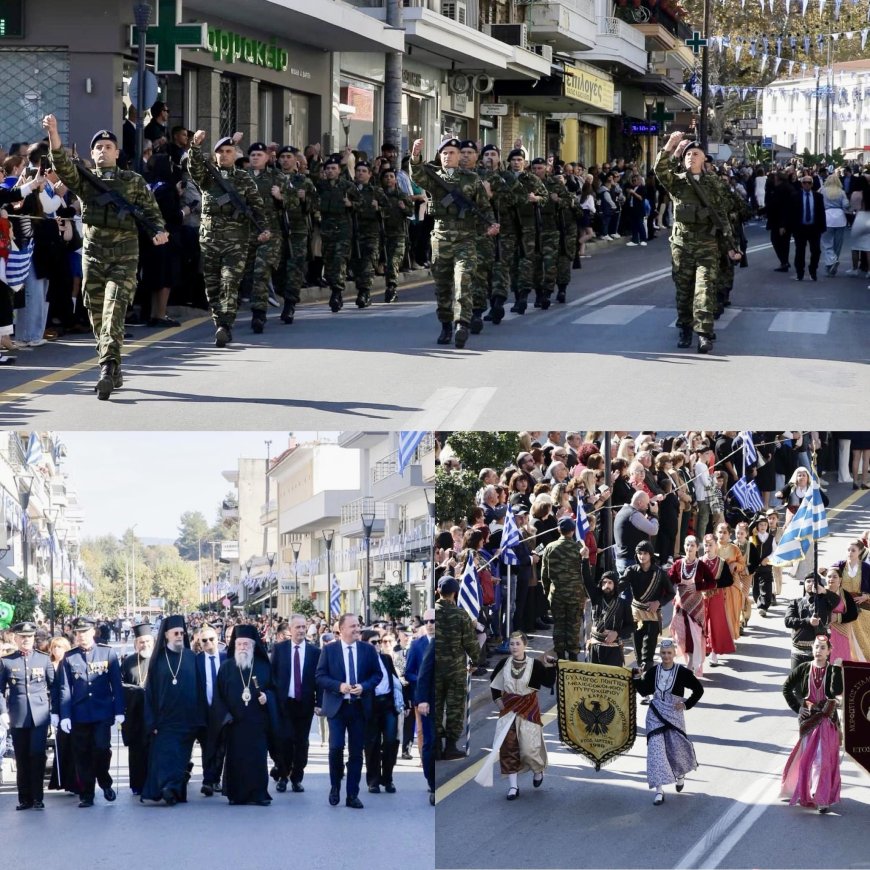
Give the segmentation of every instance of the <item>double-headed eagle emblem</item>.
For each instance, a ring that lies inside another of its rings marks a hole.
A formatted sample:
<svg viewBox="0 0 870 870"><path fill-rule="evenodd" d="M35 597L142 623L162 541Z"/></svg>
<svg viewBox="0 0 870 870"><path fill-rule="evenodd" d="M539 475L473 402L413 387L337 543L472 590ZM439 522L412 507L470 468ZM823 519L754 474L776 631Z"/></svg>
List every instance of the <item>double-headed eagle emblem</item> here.
<svg viewBox="0 0 870 870"><path fill-rule="evenodd" d="M591 709L586 704L586 699L581 697L577 705L577 711L586 728L586 734L603 735L607 733L608 727L615 717L615 707L609 702L605 709L601 709L601 702L597 700L591 700Z"/></svg>

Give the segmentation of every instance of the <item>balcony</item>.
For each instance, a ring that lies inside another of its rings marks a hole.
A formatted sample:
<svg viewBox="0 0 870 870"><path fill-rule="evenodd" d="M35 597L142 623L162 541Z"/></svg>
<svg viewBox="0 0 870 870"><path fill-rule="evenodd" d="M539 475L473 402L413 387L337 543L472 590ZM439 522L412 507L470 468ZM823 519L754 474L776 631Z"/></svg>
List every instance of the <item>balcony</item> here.
<svg viewBox="0 0 870 870"><path fill-rule="evenodd" d="M339 534L342 538L366 538L366 531L362 519L363 511L374 511L374 521L372 527L371 536L382 536L384 532L385 522L388 517L387 504L375 501L370 497L363 497L342 506L340 519Z"/></svg>
<svg viewBox="0 0 870 870"><path fill-rule="evenodd" d="M364 449L373 447L378 445L388 436L388 432L344 431L339 433L337 442L339 447L357 449Z"/></svg>
<svg viewBox="0 0 870 870"><path fill-rule="evenodd" d="M596 43L597 30L594 0L546 0L527 6L527 27L530 41L551 45L555 51L564 52L592 50Z"/></svg>
<svg viewBox="0 0 870 870"><path fill-rule="evenodd" d="M645 73L647 69L647 50L645 36L635 27L618 18L608 17L600 17L597 26L597 40L593 49L577 55L579 59L595 64L617 65L627 74Z"/></svg>
<svg viewBox="0 0 870 870"><path fill-rule="evenodd" d="M398 450L392 453L375 463L371 471L372 496L379 501L389 501L424 485L434 474L434 455L435 443L434 434L428 432L416 449L411 461L404 474L399 475Z"/></svg>
<svg viewBox="0 0 870 870"><path fill-rule="evenodd" d="M360 493L358 489L351 490L324 490L316 493L306 500L287 509L282 510L279 517L279 534L289 531L300 534L311 533L319 534L319 530L331 526L341 515L343 506Z"/></svg>
<svg viewBox="0 0 870 870"><path fill-rule="evenodd" d="M274 525L277 521L278 507L278 503L276 499L272 499L267 503L263 505L261 509L260 522L262 526L267 526Z"/></svg>

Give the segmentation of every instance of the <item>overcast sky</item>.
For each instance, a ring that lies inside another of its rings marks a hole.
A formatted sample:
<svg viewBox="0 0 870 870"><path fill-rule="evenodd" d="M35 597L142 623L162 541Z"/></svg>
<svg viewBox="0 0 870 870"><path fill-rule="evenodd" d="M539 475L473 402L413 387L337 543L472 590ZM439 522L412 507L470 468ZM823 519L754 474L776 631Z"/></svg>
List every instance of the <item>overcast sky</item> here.
<svg viewBox="0 0 870 870"><path fill-rule="evenodd" d="M209 524L214 522L219 501L233 486L223 478L222 471L236 468L238 458L266 458L266 440L271 440L270 454L273 458L287 448L289 432L153 432L61 432L60 439L68 450L61 466L78 492L84 518L82 537L110 534L118 536L135 524L137 537L176 539L180 515L187 510L201 511ZM312 432L296 432L298 442L310 441L316 434Z"/></svg>

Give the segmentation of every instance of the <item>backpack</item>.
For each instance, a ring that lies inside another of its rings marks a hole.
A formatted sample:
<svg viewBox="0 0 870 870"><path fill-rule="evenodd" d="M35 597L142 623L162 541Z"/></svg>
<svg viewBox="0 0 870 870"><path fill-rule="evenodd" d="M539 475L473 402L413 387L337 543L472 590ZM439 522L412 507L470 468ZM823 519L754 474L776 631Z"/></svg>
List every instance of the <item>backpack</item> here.
<svg viewBox="0 0 870 870"><path fill-rule="evenodd" d="M482 592L482 605L487 606L493 605L495 601L495 586L492 574L488 568L482 568L478 570L478 578Z"/></svg>

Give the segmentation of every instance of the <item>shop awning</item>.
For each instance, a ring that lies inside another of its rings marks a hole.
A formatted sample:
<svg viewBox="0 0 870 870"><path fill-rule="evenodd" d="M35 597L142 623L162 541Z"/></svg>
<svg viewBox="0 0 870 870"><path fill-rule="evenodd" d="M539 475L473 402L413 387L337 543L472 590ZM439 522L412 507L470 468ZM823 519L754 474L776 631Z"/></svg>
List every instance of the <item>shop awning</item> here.
<svg viewBox="0 0 870 870"><path fill-rule="evenodd" d="M614 110L613 80L602 73L583 68L568 66L535 82L525 81L496 81L494 95L502 100L516 100L523 110L547 113L575 113L612 114Z"/></svg>
<svg viewBox="0 0 870 870"><path fill-rule="evenodd" d="M304 35L305 43L330 51L382 52L387 51L404 52L404 32L390 27L383 22L348 4L325 2L321 0L259 0L256 11L256 20L268 22L269 30L277 36L298 38ZM207 22L209 14L229 21L247 25L252 24L252 11L250 5L233 0L196 0L192 4L184 4L184 17L188 20L198 18Z"/></svg>
<svg viewBox="0 0 870 870"><path fill-rule="evenodd" d="M668 76L659 74L648 74L638 81L638 85L645 94L658 95L669 98L672 103L676 103L684 109L695 110L700 106L700 100Z"/></svg>

